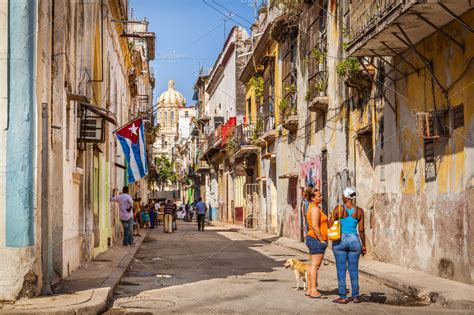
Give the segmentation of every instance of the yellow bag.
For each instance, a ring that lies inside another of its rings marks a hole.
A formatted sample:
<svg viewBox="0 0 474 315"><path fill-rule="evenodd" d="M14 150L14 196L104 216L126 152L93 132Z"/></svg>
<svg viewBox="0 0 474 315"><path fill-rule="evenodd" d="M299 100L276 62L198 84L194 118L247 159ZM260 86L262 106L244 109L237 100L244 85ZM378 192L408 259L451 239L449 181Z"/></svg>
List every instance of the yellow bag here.
<svg viewBox="0 0 474 315"><path fill-rule="evenodd" d="M341 207L340 204L338 210L339 215L338 216L338 220L334 221L332 226L328 229L328 236L329 240L333 241L337 241L341 239L341 228L340 224L341 214Z"/></svg>

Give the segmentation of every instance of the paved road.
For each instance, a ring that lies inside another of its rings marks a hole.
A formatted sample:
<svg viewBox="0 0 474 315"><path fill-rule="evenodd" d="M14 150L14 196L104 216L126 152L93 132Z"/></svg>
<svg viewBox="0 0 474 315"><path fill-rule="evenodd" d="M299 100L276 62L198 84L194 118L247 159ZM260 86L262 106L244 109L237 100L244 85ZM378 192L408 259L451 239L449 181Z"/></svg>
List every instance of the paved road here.
<svg viewBox="0 0 474 315"><path fill-rule="evenodd" d="M328 300L313 300L305 296L303 291L295 291L294 274L283 267L283 262L288 258L306 259L305 255L285 247L259 240L224 228L208 227L205 232L198 232L195 224L179 222L179 230L172 234L164 234L162 228L150 230L127 273L116 290L111 308L106 314L143 313L205 313L228 314L250 313L273 314L307 314L316 312L333 313L390 314L421 313L430 314L463 313L444 309L437 306L417 306L415 302L408 300L404 294L365 278L360 278L361 290L368 302L357 304L338 305L330 302L337 297L335 265L329 264L322 266L319 280L321 292L328 295Z"/></svg>

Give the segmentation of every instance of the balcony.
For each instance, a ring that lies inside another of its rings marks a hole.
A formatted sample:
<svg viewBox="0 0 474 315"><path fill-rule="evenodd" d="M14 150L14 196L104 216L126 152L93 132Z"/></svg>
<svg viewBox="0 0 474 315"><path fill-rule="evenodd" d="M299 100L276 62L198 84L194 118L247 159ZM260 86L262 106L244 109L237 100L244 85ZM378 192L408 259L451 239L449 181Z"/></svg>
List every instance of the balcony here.
<svg viewBox="0 0 474 315"><path fill-rule="evenodd" d="M277 133L276 128L276 119L274 113L267 113L263 118L263 125L260 130L257 130L259 138L259 144L265 146L266 142L271 142L275 140L276 138Z"/></svg>
<svg viewBox="0 0 474 315"><path fill-rule="evenodd" d="M200 160L195 166L195 172L199 174L202 174L210 171L210 167L208 163L206 161Z"/></svg>
<svg viewBox="0 0 474 315"><path fill-rule="evenodd" d="M464 23L459 16L470 9L469 1L447 0L428 1L424 0L352 0L350 16L351 24L351 38L347 49L350 54L358 56L390 56L397 55L436 31L454 19ZM450 39L463 46L448 34L444 34Z"/></svg>
<svg viewBox="0 0 474 315"><path fill-rule="evenodd" d="M258 140L257 128L255 123L248 123L244 124L241 124L233 129L233 148L232 146L233 159L238 158L248 153L257 152L258 150L257 142Z"/></svg>

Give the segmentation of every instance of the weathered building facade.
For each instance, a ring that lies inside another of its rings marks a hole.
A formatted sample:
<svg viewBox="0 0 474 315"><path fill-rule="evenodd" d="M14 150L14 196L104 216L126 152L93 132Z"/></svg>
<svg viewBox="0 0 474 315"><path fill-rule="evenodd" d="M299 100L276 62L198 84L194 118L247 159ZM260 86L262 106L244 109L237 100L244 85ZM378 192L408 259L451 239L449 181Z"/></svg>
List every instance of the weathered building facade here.
<svg viewBox="0 0 474 315"><path fill-rule="evenodd" d="M470 1L386 1L376 5L374 1L332 1L271 1L268 8L262 7L252 30L253 48L244 53L246 64L239 79L245 84L245 115L249 119L226 126L234 130L217 139L231 144L241 140L247 126L254 124L254 131L248 134L260 148L256 153L256 176L250 178L248 173L240 174L253 183L257 183L260 206L251 226L299 240L304 240L304 209L302 191L307 186L319 187L324 198L323 211L329 212L340 202L343 188L354 185L359 193L357 202L366 212L367 243L370 255L377 259L463 282L472 283L473 220L469 203L472 193L472 167L467 161L472 160L472 79L473 9ZM242 162L226 144L220 146L211 154L220 158L221 167L216 169L218 185L208 191L215 192L222 208L219 212L219 220L238 223L233 212L240 196L246 196L246 192L237 193L237 187L242 187L236 174L231 187L224 174L230 165L252 165L248 152Z"/></svg>
<svg viewBox="0 0 474 315"><path fill-rule="evenodd" d="M120 35L128 33L123 21L127 20L128 2L117 0L73 3L66 1L25 1L3 1L0 7L1 15L6 17L0 45L9 58L2 58L1 65L9 72L8 87L2 84L1 92L6 91L2 131L2 170L7 176L2 180L0 210L6 219L0 228L3 263L0 271L4 282L0 289L0 300L9 300L49 292L54 284L119 240L122 232L117 207L112 206L109 201L112 192L126 185L126 167L121 150L117 144L112 130L128 121L137 110L133 102L133 87L129 79L134 67L127 39Z"/></svg>

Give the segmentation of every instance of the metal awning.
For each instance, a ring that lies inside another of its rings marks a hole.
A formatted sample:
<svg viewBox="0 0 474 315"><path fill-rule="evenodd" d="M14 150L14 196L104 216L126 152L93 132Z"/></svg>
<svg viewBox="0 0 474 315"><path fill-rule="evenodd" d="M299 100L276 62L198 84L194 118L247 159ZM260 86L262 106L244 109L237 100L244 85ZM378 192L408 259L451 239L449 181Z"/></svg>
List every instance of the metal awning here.
<svg viewBox="0 0 474 315"><path fill-rule="evenodd" d="M78 102L80 106L89 110L95 114L98 115L104 119L115 125L117 125L118 124L116 120L115 114L108 110L91 104L87 96L79 94L70 93L66 93L69 102L70 101L74 101Z"/></svg>
<svg viewBox="0 0 474 315"><path fill-rule="evenodd" d="M84 108L85 108L98 115L109 122L115 125L118 125L114 114L111 112L107 110L97 106L91 104L85 103L80 103L82 102L78 103Z"/></svg>

